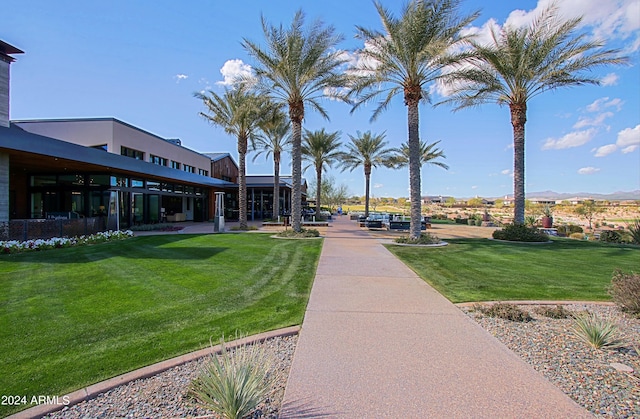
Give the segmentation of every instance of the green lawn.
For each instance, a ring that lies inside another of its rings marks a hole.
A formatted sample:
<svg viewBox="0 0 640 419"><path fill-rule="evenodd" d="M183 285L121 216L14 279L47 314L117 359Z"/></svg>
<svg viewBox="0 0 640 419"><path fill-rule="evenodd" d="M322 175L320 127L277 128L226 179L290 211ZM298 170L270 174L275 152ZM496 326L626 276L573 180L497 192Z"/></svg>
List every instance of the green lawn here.
<svg viewBox="0 0 640 419"><path fill-rule="evenodd" d="M238 333L247 335L302 323L322 244L322 240L277 240L263 234L226 234L222 235L167 235L142 237L90 246L0 256L0 350L2 365L0 376L0 394L26 396L59 395L148 364L208 346L211 336L216 344L222 336L233 337ZM16 409L0 405L0 416L5 416Z"/></svg>
<svg viewBox="0 0 640 419"><path fill-rule="evenodd" d="M451 239L448 246L439 248L404 247L391 245L386 247L409 266L422 278L453 302L513 300L579 300L606 301L611 300L606 290L610 282L614 269L620 268L626 271L640 272L640 247L605 244L594 242L567 240L555 240L552 244L533 245L504 243L482 239Z"/></svg>

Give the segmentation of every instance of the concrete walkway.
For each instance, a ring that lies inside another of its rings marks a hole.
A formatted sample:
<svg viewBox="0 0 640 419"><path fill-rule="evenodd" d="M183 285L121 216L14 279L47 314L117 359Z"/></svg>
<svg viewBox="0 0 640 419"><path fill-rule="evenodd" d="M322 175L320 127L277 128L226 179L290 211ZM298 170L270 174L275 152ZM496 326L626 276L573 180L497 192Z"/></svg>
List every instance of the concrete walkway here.
<svg viewBox="0 0 640 419"><path fill-rule="evenodd" d="M511 418L570 418L593 417L418 277L371 236L346 217L338 217L328 230L285 392L281 418Z"/></svg>

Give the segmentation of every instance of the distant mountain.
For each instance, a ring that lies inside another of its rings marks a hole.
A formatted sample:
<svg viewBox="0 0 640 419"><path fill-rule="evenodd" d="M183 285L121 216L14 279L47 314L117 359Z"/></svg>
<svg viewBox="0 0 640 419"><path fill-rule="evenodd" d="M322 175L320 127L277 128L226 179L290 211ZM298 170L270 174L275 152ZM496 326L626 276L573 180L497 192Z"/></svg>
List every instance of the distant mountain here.
<svg viewBox="0 0 640 419"><path fill-rule="evenodd" d="M640 190L633 191L619 191L608 194L598 194L585 192L569 193L559 193L552 191L530 192L525 194L527 199L539 199L544 198L556 200L563 200L577 197L582 198L590 198L598 200L607 200L611 201L622 200L640 200ZM511 193L508 197L514 197Z"/></svg>

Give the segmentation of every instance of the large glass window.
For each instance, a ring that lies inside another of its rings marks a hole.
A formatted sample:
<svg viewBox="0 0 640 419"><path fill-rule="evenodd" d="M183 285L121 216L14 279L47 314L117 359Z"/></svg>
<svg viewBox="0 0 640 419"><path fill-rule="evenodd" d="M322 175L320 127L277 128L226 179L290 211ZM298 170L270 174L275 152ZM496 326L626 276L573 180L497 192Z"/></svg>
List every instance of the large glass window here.
<svg viewBox="0 0 640 419"><path fill-rule="evenodd" d="M181 163L176 161L171 161L171 167L175 169L181 169Z"/></svg>
<svg viewBox="0 0 640 419"><path fill-rule="evenodd" d="M129 186L129 182L128 178L124 177L115 176L111 176L111 186L123 187L127 187Z"/></svg>
<svg viewBox="0 0 640 419"><path fill-rule="evenodd" d="M31 186L45 186L56 185L57 181L55 175L35 175L31 177Z"/></svg>
<svg viewBox="0 0 640 419"><path fill-rule="evenodd" d="M190 165L184 164L183 167L183 171L191 173L195 173L195 167Z"/></svg>

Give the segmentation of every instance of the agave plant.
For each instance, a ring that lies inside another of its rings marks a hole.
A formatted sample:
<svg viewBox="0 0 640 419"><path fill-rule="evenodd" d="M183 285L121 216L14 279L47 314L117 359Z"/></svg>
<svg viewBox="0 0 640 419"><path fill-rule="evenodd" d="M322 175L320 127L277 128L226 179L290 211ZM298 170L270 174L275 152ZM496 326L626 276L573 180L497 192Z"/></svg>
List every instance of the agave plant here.
<svg viewBox="0 0 640 419"><path fill-rule="evenodd" d="M627 226L631 236L632 242L634 244L640 244L640 219L635 219L632 224L631 224Z"/></svg>
<svg viewBox="0 0 640 419"><path fill-rule="evenodd" d="M213 356L210 361L203 367L198 376L190 385L189 392L201 405L226 419L234 419L246 417L265 399L277 376L272 370L272 360L262 345L244 344L229 352L223 341L220 356Z"/></svg>
<svg viewBox="0 0 640 419"><path fill-rule="evenodd" d="M593 313L584 313L575 316L573 331L576 336L581 340L596 349L613 349L623 346L623 341L619 338L616 325L609 320L601 318Z"/></svg>

